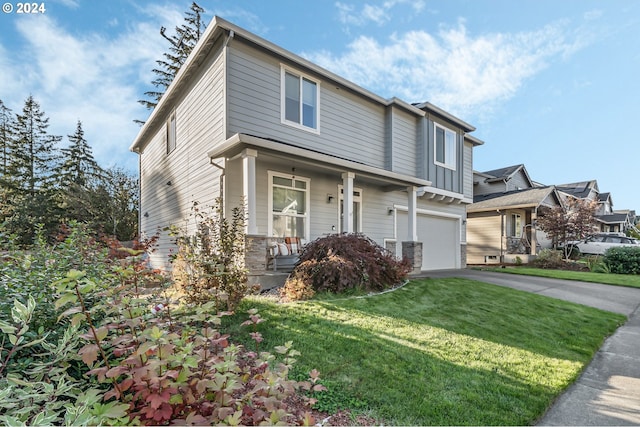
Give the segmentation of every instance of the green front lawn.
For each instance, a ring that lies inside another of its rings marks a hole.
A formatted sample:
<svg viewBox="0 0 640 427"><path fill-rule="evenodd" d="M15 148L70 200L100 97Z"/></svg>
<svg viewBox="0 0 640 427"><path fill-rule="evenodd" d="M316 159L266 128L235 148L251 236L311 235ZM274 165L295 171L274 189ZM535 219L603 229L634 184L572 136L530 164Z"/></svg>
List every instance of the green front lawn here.
<svg viewBox="0 0 640 427"><path fill-rule="evenodd" d="M291 340L300 352L297 369L305 372L315 367L344 402L363 401L372 413L389 424L402 425L528 425L542 415L555 397L574 381L606 337L625 320L624 316L520 291L464 279L416 279L395 292L370 297L280 304L258 297L245 300L237 316L244 319L243 310L255 306L267 321L258 326L264 337L263 349L270 349ZM244 337L246 345L254 346L248 336L250 331L246 327L232 331L232 337Z"/></svg>
<svg viewBox="0 0 640 427"><path fill-rule="evenodd" d="M486 271L502 272L506 273L537 276L553 278L606 284L640 288L640 275L632 275L605 273L596 273L585 271L573 271L546 269L527 267L508 267L506 268L482 268Z"/></svg>

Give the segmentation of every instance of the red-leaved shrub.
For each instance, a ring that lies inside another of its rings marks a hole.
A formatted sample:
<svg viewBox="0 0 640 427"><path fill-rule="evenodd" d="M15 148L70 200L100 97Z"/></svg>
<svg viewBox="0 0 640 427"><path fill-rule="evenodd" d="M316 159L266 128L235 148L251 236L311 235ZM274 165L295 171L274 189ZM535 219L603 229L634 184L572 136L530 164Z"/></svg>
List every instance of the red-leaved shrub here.
<svg viewBox="0 0 640 427"><path fill-rule="evenodd" d="M404 280L411 269L410 262L406 259L399 261L388 251L369 238L361 234L348 234L344 233L330 235L316 239L305 247L300 257L300 261L292 273L289 280L305 284L317 292L325 291L335 293L339 293L351 289L361 289L367 291L380 291L398 285Z"/></svg>

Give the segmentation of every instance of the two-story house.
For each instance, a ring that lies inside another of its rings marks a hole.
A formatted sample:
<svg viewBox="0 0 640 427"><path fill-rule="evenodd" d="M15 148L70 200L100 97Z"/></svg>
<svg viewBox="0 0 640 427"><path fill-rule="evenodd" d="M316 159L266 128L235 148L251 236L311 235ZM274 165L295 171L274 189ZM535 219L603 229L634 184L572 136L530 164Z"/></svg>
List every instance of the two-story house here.
<svg viewBox="0 0 640 427"><path fill-rule="evenodd" d="M532 181L523 163L520 164L484 172L474 172L474 204L467 206L467 244L468 254L467 259L469 264L511 263L519 259L525 264L534 258L541 249L550 247L551 243L544 232L538 229L536 220L549 209L562 204L561 197L555 186L544 186Z"/></svg>
<svg viewBox="0 0 640 427"><path fill-rule="evenodd" d="M411 104L396 98L386 99L219 17L215 17L130 147L140 155L140 232L150 235L170 224L183 224L193 200L209 206L216 197L222 196L227 210L245 200L248 217L247 232L250 242L246 266L254 272L266 269L266 249L276 238L299 237L308 241L335 232L361 232L400 255L409 256L416 270L465 267L466 261L466 207L473 199L472 149L483 142L468 134L475 127L427 102ZM167 267L172 244L167 234L161 234L159 249L149 258L155 267Z"/></svg>

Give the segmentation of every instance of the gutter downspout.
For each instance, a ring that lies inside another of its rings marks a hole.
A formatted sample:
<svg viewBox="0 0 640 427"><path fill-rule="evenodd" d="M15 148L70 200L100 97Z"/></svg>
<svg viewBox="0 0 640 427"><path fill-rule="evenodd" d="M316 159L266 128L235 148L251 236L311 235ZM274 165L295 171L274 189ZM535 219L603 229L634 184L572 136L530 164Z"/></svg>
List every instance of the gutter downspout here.
<svg viewBox="0 0 640 427"><path fill-rule="evenodd" d="M216 163L215 163L213 158L210 158L210 164L218 168L221 172L221 174L219 180L219 191L220 195L219 195L221 202L221 206L223 214L224 214L225 204L225 194L224 190L225 178L226 169L222 166Z"/></svg>

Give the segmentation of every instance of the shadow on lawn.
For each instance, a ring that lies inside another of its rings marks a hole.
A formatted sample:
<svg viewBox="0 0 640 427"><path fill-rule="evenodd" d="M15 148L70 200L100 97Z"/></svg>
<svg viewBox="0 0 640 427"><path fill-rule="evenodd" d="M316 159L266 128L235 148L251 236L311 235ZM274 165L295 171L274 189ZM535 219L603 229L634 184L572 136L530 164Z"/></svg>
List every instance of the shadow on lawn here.
<svg viewBox="0 0 640 427"><path fill-rule="evenodd" d="M422 280L414 282L395 292L370 298L283 305L252 300L245 305L258 308L268 321L259 326L265 339L264 350L291 340L301 353L299 369L320 369L323 378L338 382L357 397L369 403L385 419L396 424L483 425L520 425L534 422L562 390L574 380L597 346L574 338L580 335L580 325L594 320L594 310L515 291L460 279ZM599 331L598 340L613 330L616 323L613 316ZM233 337L244 337L248 346L248 330L231 331ZM560 331L557 325L566 325L569 331Z"/></svg>

